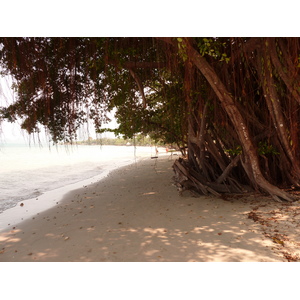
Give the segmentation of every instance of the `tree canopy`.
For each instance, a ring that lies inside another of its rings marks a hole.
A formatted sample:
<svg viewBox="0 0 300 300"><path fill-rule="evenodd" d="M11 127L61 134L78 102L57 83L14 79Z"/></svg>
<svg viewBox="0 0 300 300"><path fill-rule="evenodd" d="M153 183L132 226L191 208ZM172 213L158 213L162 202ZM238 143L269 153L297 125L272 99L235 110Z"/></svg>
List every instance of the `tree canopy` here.
<svg viewBox="0 0 300 300"><path fill-rule="evenodd" d="M13 122L18 118L22 118L22 127L30 133L38 132L40 124L47 128L54 142L76 140L76 130L91 118L99 132L104 129L107 118L106 113L115 108L119 128L115 131L129 138L136 133L148 134L187 149L187 158L175 161L174 168L178 183L184 188L190 188L201 194L239 193L251 190L269 193L276 200L293 200L294 196L286 190L298 189L300 176L299 131L299 112L300 98L299 69L300 65L299 38L148 38L0 38L0 63L4 74L11 74L15 82L14 86L18 95L15 103L0 109L0 121L6 119Z"/></svg>

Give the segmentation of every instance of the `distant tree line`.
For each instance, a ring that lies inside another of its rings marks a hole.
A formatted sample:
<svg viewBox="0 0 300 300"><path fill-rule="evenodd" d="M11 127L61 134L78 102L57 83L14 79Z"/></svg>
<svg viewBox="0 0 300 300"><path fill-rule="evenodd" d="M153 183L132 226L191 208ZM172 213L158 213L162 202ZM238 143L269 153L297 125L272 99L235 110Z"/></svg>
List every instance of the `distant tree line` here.
<svg viewBox="0 0 300 300"><path fill-rule="evenodd" d="M165 144L161 141L156 141L152 139L148 136L144 136L140 134L138 135L137 135L133 138L119 138L121 137L113 138L108 138L104 137L94 139L92 138L82 141L76 141L76 144L81 145L106 145L127 146L157 146L165 146Z"/></svg>
<svg viewBox="0 0 300 300"><path fill-rule="evenodd" d="M103 132L108 121L107 112L114 109L119 126L113 131L131 140L135 134L142 134L163 142L175 144L182 149L187 149L187 156L175 162L174 167L178 183L187 188L191 188L201 194L242 193L246 191L256 191L267 193L278 201L296 199L292 192L300 188L300 39L288 37L234 38L219 37L135 38L120 37L92 38L0 38L0 63L3 74L10 74L13 78L17 97L15 103L0 108L0 120L15 121L21 119L22 128L33 134L40 131L40 126L46 127L54 143L76 141L78 128L91 118L98 132Z"/></svg>

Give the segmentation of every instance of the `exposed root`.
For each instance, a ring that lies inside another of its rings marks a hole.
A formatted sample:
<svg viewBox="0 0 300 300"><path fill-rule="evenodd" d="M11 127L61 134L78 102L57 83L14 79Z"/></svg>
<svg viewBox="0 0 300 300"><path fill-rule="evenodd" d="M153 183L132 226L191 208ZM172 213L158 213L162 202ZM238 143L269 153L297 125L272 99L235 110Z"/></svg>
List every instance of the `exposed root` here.
<svg viewBox="0 0 300 300"><path fill-rule="evenodd" d="M250 188L242 184L236 179L229 177L229 171L236 165L240 158L237 158L232 161L221 175L215 174L216 181L209 180L205 174L202 174L190 166L188 161L180 158L174 162L173 166L174 174L175 172L174 181L181 192L185 190L192 190L201 195L213 195L219 197L223 194L233 193L242 194L249 192ZM269 194L275 201L280 203L284 201L291 202L296 200L295 196L271 184L263 178L259 178L256 183L260 190Z"/></svg>
<svg viewBox="0 0 300 300"><path fill-rule="evenodd" d="M222 183L216 182L211 182L206 179L204 175L198 173L189 166L187 161L180 158L173 163L173 169L175 173L174 179L177 186L184 190L190 189L195 191L200 194L207 195L213 195L219 197L221 196L221 193L229 193L233 192L242 193L246 191L242 186L236 183L235 180L228 180L229 184Z"/></svg>

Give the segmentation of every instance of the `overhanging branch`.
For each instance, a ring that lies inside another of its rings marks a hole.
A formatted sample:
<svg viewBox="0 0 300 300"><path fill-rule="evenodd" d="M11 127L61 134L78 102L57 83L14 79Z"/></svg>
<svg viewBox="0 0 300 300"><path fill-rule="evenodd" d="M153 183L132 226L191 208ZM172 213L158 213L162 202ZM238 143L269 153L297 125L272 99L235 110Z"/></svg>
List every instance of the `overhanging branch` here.
<svg viewBox="0 0 300 300"><path fill-rule="evenodd" d="M129 71L131 75L134 79L136 82L140 93L143 100L143 107L146 108L146 99L144 91L144 88L142 83L140 79L135 72L131 69L129 69Z"/></svg>

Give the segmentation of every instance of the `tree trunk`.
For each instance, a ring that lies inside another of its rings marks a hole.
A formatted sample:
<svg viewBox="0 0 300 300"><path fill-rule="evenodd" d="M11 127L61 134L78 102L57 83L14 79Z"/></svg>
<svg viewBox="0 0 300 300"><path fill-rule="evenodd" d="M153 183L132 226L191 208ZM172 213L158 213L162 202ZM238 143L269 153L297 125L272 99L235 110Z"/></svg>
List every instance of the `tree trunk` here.
<svg viewBox="0 0 300 300"><path fill-rule="evenodd" d="M299 87L299 83L297 81L297 77L295 78L291 78L290 74L287 73L287 71L284 71L283 67L279 59L277 54L276 47L275 38L267 38L266 40L268 47L268 53L269 53L272 60L272 62L276 69L279 75L286 85L288 89L296 101L300 104L300 96L297 89ZM285 49L282 50L285 51Z"/></svg>
<svg viewBox="0 0 300 300"><path fill-rule="evenodd" d="M254 187L259 188L269 193L275 200L279 200L279 197L291 202L292 196L269 183L263 176L261 172L257 153L245 121L243 117L234 102L230 94L213 69L204 58L193 47L189 39L185 39L188 56L193 64L197 67L204 76L216 94L223 108L228 115L237 133L243 149L243 156L242 163L245 170Z"/></svg>
<svg viewBox="0 0 300 300"><path fill-rule="evenodd" d="M264 76L261 76L262 82L264 82L263 86L264 92L265 97L269 111L273 120L274 126L283 149L285 154L290 162L290 170L293 176L299 181L300 169L298 163L291 150L290 145L287 134L287 125L284 118L279 98L276 90L275 85L272 74L272 67L270 58L268 55L270 47L266 46L263 57L264 57L264 64L263 68ZM265 80L262 79L265 78Z"/></svg>

